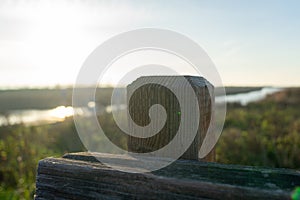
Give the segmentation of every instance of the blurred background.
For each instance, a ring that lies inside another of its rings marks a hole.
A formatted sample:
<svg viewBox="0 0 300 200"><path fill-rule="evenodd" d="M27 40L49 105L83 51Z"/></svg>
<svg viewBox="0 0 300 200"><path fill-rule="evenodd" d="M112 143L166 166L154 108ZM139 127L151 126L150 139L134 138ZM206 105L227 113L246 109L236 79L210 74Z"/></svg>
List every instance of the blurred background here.
<svg viewBox="0 0 300 200"><path fill-rule="evenodd" d="M227 114L223 132L216 146L217 162L223 163L300 169L300 78L300 62L299 58L300 48L300 14L298 1L224 1L102 1L68 0L57 1L5 0L0 2L0 182L0 199L32 199L35 189L35 177L38 160L50 156L60 156L67 152L86 151L76 132L72 116L75 110L83 110L88 113L95 109L104 132L121 147L126 148L126 140L117 134L120 131L114 122L111 111L125 109L124 105L111 106L111 95L121 73L121 69L108 74L101 86L101 94L96 92L96 99L78 108L72 108L72 87L82 64L89 54L99 45L111 37L122 32L139 28L151 27L174 30L191 38L204 48L215 64L223 81L227 94ZM182 73L193 75L188 69L176 62ZM96 138L100 146L102 138Z"/></svg>

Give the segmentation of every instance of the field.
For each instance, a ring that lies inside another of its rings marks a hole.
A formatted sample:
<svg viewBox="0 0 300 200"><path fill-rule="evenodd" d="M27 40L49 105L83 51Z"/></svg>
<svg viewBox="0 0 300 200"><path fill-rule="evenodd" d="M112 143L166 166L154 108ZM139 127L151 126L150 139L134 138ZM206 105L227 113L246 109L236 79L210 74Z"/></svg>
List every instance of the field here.
<svg viewBox="0 0 300 200"><path fill-rule="evenodd" d="M246 106L242 106L238 104L228 104L227 115L224 130L216 147L217 157L217 161L223 163L277 167L300 169L300 88L290 88L269 96L263 101L252 103ZM35 186L35 177L38 160L50 156L60 156L67 152L85 151L85 149L78 138L73 120L70 118L62 122L47 125L29 126L20 124L18 125L0 126L0 199L29 199L33 197ZM71 89L65 90L32 90L0 91L0 110L4 113L12 109L42 109L51 108L61 105L70 105L71 99ZM119 130L116 126L110 113L100 116L101 125L104 126L105 132L120 146L126 149L125 138L117 137ZM109 97L103 97L101 102L104 106L109 104ZM107 95L111 94L111 90L107 89ZM101 137L98 142L101 146Z"/></svg>

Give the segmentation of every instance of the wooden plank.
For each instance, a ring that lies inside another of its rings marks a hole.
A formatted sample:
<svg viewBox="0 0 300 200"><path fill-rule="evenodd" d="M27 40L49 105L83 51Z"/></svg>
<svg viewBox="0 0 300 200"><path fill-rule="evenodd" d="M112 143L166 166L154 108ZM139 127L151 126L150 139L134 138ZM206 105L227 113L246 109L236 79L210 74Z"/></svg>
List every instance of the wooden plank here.
<svg viewBox="0 0 300 200"><path fill-rule="evenodd" d="M257 199L290 199L291 192L295 187L300 185L300 173L294 170L230 165L184 160L178 160L171 165L163 169L150 173L130 173L118 171L104 165L88 153L79 153L75 154L68 154L61 158L47 158L39 162L36 188L36 200L47 199L151 199ZM112 162L118 164L125 160L134 162L134 160L125 155L99 154L95 155L103 160L108 159Z"/></svg>

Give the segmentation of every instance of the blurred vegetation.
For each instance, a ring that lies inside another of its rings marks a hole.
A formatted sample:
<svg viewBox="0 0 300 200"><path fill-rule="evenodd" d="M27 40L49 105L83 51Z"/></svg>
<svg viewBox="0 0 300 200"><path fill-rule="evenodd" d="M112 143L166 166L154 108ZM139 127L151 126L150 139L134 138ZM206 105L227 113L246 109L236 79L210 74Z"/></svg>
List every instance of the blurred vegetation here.
<svg viewBox="0 0 300 200"><path fill-rule="evenodd" d="M66 89L31 89L9 90L0 90L0 113L5 114L12 110L35 109L51 109L61 105L68 106L72 106L72 96L73 88L68 88ZM113 89L111 88L98 88L96 92L96 102L100 105L106 106L110 105L110 99ZM88 96L89 92L94 89L90 88L83 88L78 90L79 94L83 96ZM90 97L91 102L93 97ZM82 106L87 106L83 104Z"/></svg>
<svg viewBox="0 0 300 200"><path fill-rule="evenodd" d="M252 103L246 106L242 106L239 104L228 104L227 115L224 129L216 148L218 162L224 163L250 165L256 165L274 167L284 167L298 169L300 168L300 89L288 89L270 96L260 102ZM76 132L73 119L69 118L62 122L53 124L33 126L28 126L23 124L17 125L4 126L0 127L0 199L32 199L35 188L35 178L38 161L43 158L50 156L60 156L67 152L85 151ZM126 149L126 141L124 136L120 134L120 130L115 125L111 114L106 114L100 116L101 124L111 140L122 148ZM93 138L99 145L103 144L101 138ZM111 100L103 100L102 105L108 105ZM1 101L1 91L0 93L0 103ZM50 100L40 100L47 102ZM18 98L16 94L14 98Z"/></svg>
<svg viewBox="0 0 300 200"><path fill-rule="evenodd" d="M256 165L274 167L296 168L300 168L300 111L300 89L289 89L269 96L264 100L260 102L252 103L244 107L238 104L228 104L227 113L224 129L216 148L217 152L217 161L223 163L250 165Z"/></svg>
<svg viewBox="0 0 300 200"><path fill-rule="evenodd" d="M60 156L65 153L71 151L80 151L84 150L76 133L74 125L71 120L67 120L65 123L61 123L50 125L45 125L28 127L24 125L17 125L1 127L0 132L0 199L32 199L34 193L35 183L35 179L37 164L39 160L48 156Z"/></svg>
<svg viewBox="0 0 300 200"><path fill-rule="evenodd" d="M68 118L64 122L60 122L53 124L35 126L17 125L13 125L0 127L0 199L33 199L35 188L35 179L38 161L46 157L53 156L59 157L68 152L75 152L86 151L76 131L74 122L72 118ZM105 113L99 117L99 121L104 125L103 129L110 140L120 147L126 150L126 139L119 128L115 124L111 113ZM93 143L99 145L93 148L100 148L105 151L105 142L102 137L100 137L95 134L92 139ZM89 126L88 121L87 122L87 126Z"/></svg>

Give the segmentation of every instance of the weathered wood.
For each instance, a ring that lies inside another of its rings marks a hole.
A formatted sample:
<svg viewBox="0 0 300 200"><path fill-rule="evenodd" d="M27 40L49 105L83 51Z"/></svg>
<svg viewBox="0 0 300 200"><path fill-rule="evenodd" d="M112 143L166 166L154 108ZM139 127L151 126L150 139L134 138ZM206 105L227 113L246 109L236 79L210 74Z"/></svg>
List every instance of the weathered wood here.
<svg viewBox="0 0 300 200"><path fill-rule="evenodd" d="M186 160L179 160L167 167L151 173L137 174L139 173L128 173L115 170L102 164L94 157L87 153L77 153L75 154L68 154L61 158L47 158L39 162L36 186L36 200L49 199L257 199L290 199L291 192L295 187L300 185L300 173L294 170L284 169L278 169L232 165L225 165L221 164ZM134 162L134 160L125 155L99 154L96 155L103 160L109 160L117 165L124 160L128 162Z"/></svg>
<svg viewBox="0 0 300 200"><path fill-rule="evenodd" d="M128 136L128 150L132 152L142 153L154 151L160 149L169 143L175 135L178 129L180 122L180 105L177 98L168 88L175 88L183 94L185 102L189 102L191 97L191 96L185 94L187 87L192 87L197 97L199 108L197 108L201 114L198 131L194 140L186 152L181 157L182 159L199 160L199 151L211 121L212 111L212 105L214 102L213 93L213 86L207 80L202 77L190 76L146 76L139 78L127 86L127 99L129 107L129 112L133 120L134 121L129 121L129 132L134 133L139 131L133 128L132 123L135 123L141 126L145 126L150 123L149 112L149 108L155 104L159 104L163 106L167 113L167 120L165 125L161 131L154 136L145 138L141 138L130 136ZM208 161L215 161L215 152L213 148L210 154L206 156L203 160ZM186 127L185 134L189 134L189 127ZM140 86L144 83L150 83L142 86ZM184 77L186 81L181 81ZM211 95L209 92L210 89Z"/></svg>

